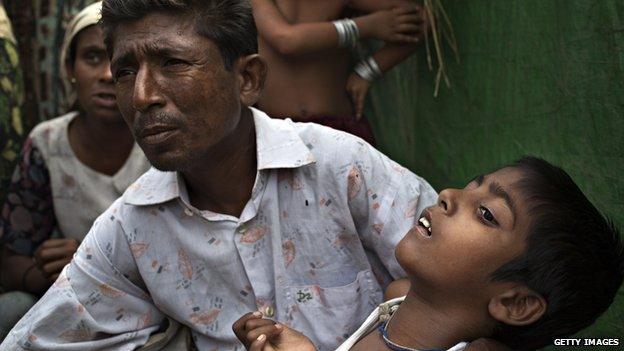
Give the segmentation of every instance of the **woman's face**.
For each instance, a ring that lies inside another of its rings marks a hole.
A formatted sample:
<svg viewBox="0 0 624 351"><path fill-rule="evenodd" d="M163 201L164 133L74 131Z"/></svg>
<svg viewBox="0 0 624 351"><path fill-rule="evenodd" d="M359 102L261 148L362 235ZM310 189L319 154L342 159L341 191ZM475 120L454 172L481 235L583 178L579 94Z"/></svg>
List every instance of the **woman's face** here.
<svg viewBox="0 0 624 351"><path fill-rule="evenodd" d="M75 38L75 50L76 54L73 64L68 64L67 70L70 78L75 79L74 88L77 93L78 102L81 108L86 114L88 118L97 118L103 122L118 123L124 123L117 106L114 87L110 69L110 63L104 46L102 30L98 26L94 25L82 30Z"/></svg>

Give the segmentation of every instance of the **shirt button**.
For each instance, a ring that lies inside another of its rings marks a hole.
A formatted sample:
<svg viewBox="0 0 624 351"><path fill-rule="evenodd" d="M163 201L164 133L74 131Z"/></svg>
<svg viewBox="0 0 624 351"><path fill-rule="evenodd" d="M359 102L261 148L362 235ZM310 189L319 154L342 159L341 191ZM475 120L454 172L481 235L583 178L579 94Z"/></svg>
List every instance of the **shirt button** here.
<svg viewBox="0 0 624 351"><path fill-rule="evenodd" d="M246 228L245 227L241 227L237 229L237 232L240 234L244 234L246 232Z"/></svg>
<svg viewBox="0 0 624 351"><path fill-rule="evenodd" d="M185 214L190 217L194 215L192 211L188 208L185 208L184 211Z"/></svg>
<svg viewBox="0 0 624 351"><path fill-rule="evenodd" d="M273 306L267 306L265 309L265 316L271 318L275 316L275 310Z"/></svg>

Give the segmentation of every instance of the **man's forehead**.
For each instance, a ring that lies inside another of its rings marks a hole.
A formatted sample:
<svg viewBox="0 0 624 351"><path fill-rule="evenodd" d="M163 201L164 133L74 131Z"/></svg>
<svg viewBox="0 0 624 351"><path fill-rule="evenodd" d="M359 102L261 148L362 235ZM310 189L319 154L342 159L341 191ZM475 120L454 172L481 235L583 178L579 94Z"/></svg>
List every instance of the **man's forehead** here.
<svg viewBox="0 0 624 351"><path fill-rule="evenodd" d="M152 13L138 20L119 24L114 33L112 57L131 54L159 52L165 50L173 52L178 51L184 51L198 48L198 41L208 42L195 31L191 20L186 21L183 19L179 21L174 20L170 21L159 21L159 17L164 16L172 17L174 19L180 17L171 15L159 13Z"/></svg>
<svg viewBox="0 0 624 351"><path fill-rule="evenodd" d="M173 14L162 12L153 12L139 19L120 23L115 29L113 33L112 32L115 45L129 44L133 41L147 41L151 40L156 41L172 37L186 37L195 35L194 22L190 16L181 14Z"/></svg>

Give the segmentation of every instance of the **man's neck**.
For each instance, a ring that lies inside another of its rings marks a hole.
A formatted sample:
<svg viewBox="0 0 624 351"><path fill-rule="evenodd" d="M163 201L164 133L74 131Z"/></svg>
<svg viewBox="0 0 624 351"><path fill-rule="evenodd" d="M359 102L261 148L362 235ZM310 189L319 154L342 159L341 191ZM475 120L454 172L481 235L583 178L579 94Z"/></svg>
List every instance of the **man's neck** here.
<svg viewBox="0 0 624 351"><path fill-rule="evenodd" d="M194 206L201 210L209 210L213 212L239 217L250 197L257 172L256 135L252 112L244 107L239 124L233 132L212 149L209 158L202 160L202 164L190 170L181 172L186 183L190 201Z"/></svg>
<svg viewBox="0 0 624 351"><path fill-rule="evenodd" d="M432 299L424 298L411 290L393 316L387 327L387 335L392 342L405 347L417 349L447 349L462 341L469 341L487 335L489 321L476 309L482 306L465 307L465 303L453 301L445 296L439 296Z"/></svg>

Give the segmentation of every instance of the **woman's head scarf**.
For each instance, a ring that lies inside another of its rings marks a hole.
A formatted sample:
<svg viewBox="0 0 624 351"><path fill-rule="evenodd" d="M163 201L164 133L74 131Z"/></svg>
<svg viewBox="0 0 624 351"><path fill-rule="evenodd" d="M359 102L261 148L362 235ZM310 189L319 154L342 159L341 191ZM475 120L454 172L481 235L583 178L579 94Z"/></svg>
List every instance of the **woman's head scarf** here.
<svg viewBox="0 0 624 351"><path fill-rule="evenodd" d="M86 7L73 17L66 29L61 51L60 64L60 72L63 85L65 91L67 107L70 108L75 104L77 98L76 93L70 81L66 66L66 62L69 58L71 45L79 32L89 26L97 24L101 16L101 10L102 4L100 0Z"/></svg>

